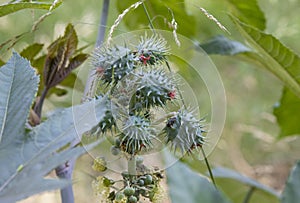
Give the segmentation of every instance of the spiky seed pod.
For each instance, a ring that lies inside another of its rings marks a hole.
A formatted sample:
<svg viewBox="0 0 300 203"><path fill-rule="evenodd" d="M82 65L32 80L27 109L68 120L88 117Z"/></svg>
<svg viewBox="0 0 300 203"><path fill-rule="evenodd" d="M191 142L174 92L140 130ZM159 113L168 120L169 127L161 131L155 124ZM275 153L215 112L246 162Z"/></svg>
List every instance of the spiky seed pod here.
<svg viewBox="0 0 300 203"><path fill-rule="evenodd" d="M103 47L96 49L92 56L92 63L96 70L96 73L100 76L102 80L105 84L110 84L114 79L114 83L116 83L123 77L132 71L136 66L136 64L139 59L138 60L135 53L131 52L128 48L120 46L107 47L103 46Z"/></svg>
<svg viewBox="0 0 300 203"><path fill-rule="evenodd" d="M110 99L107 99L105 105L106 109L104 118L100 121L98 125L102 133L104 133L108 131L109 130L111 131L113 127L117 126L116 125L115 120L112 114L112 110L111 109L113 104L112 103Z"/></svg>
<svg viewBox="0 0 300 203"><path fill-rule="evenodd" d="M153 35L150 37L146 37L148 36L141 37L139 44L137 47L138 51L139 60L145 65L153 65L161 62L166 61L166 57L169 53L169 48L167 47L167 43L165 39L158 35Z"/></svg>
<svg viewBox="0 0 300 203"><path fill-rule="evenodd" d="M166 55L168 55L168 49L166 46L166 41L162 38L156 35L149 38L146 35L143 39L142 37L138 46L137 45L137 50L132 51L126 47L118 46L108 47L104 46L95 50L95 51L92 55L92 63L96 70L96 74L100 76L104 84L110 84L113 80L115 84L126 75L136 68L142 64L147 65L147 64L152 65L159 63L166 60Z"/></svg>
<svg viewBox="0 0 300 203"><path fill-rule="evenodd" d="M170 100L175 99L175 88L174 81L173 77L168 74L163 70L154 68L156 69L152 69L142 70L138 72L133 76L135 76L131 82L135 85L136 91L132 97L130 103L130 108L129 112L139 112L145 109L149 109L150 107L157 106L165 106L166 102Z"/></svg>
<svg viewBox="0 0 300 203"><path fill-rule="evenodd" d="M120 146L121 150L126 152L129 154L135 154L143 150L143 149L147 149L152 148L152 145L151 140L155 138L155 129L151 127L149 120L146 119L142 117L136 116L129 116L125 123L123 130L122 128L122 132L120 135Z"/></svg>
<svg viewBox="0 0 300 203"><path fill-rule="evenodd" d="M203 134L205 133L205 129L204 131L202 124L201 126L201 120L196 119L192 113L188 111L184 110L183 111L179 111L179 113L174 117L170 118L167 122L165 128L162 130L165 134L167 139L167 143L171 141L171 147L175 150L180 149L182 154L186 152L190 152L194 149L198 147L202 147L202 146L205 142Z"/></svg>

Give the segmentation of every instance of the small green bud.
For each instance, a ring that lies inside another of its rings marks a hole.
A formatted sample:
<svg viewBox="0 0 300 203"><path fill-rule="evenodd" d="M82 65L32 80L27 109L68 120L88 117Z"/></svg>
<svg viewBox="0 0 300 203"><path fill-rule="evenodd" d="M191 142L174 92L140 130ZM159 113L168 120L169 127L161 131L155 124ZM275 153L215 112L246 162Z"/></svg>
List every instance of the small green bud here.
<svg viewBox="0 0 300 203"><path fill-rule="evenodd" d="M137 201L137 197L133 196L131 196L128 198L128 202L131 203L136 203Z"/></svg>
<svg viewBox="0 0 300 203"><path fill-rule="evenodd" d="M151 184L153 180L151 174L150 176L149 174L145 176L145 184L147 185Z"/></svg>
<svg viewBox="0 0 300 203"><path fill-rule="evenodd" d="M144 180L140 179L138 182L139 186L144 186L145 183Z"/></svg>
<svg viewBox="0 0 300 203"><path fill-rule="evenodd" d="M115 199L116 201L120 201L125 198L125 196L123 192L118 192L116 195Z"/></svg>
<svg viewBox="0 0 300 203"><path fill-rule="evenodd" d="M130 187L127 186L124 190L124 194L129 197L130 196L132 196L135 192L134 188Z"/></svg>

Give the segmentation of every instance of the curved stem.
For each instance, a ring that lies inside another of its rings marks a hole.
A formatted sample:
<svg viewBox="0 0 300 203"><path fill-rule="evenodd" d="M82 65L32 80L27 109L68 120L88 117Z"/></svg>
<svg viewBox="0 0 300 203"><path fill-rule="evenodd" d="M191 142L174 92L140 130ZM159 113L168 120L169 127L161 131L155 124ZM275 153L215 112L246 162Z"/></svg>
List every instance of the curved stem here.
<svg viewBox="0 0 300 203"><path fill-rule="evenodd" d="M34 111L39 118L41 119L42 107L47 94L49 89L46 86L43 90L41 95L38 101L35 105L34 107Z"/></svg>
<svg viewBox="0 0 300 203"><path fill-rule="evenodd" d="M214 177L209 163L206 155L203 148L201 147L200 147L202 154L203 154L206 165L209 172L210 177L212 181L212 182L216 188L216 183Z"/></svg>
<svg viewBox="0 0 300 203"><path fill-rule="evenodd" d="M148 19L150 27L153 32L154 34L155 32L154 25L153 24L148 11L146 7L145 2L142 3L144 11Z"/></svg>
<svg viewBox="0 0 300 203"><path fill-rule="evenodd" d="M253 192L254 194L255 188L256 187L251 187L247 193L243 201L243 203L247 203L250 201L250 197L251 199Z"/></svg>

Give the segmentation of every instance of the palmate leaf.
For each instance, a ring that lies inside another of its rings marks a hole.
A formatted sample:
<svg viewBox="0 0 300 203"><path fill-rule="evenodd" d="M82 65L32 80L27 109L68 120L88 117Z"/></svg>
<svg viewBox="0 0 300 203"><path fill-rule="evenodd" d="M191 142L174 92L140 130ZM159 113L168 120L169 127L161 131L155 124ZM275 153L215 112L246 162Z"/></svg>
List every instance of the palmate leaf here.
<svg viewBox="0 0 300 203"><path fill-rule="evenodd" d="M282 194L281 201L281 203L294 203L299 202L300 196L300 161L298 161L298 162L292 170L289 176L284 190Z"/></svg>
<svg viewBox="0 0 300 203"><path fill-rule="evenodd" d="M181 203L185 202L192 203L228 203L230 202L221 192L216 189L212 183L208 181L207 177L202 176L194 172L190 169L184 164L179 161L177 161L174 165L170 166L167 170L167 181L169 193L172 203ZM167 164L174 163L174 158L169 153L165 155Z"/></svg>
<svg viewBox="0 0 300 203"><path fill-rule="evenodd" d="M63 150L60 149L77 140L79 141L79 136L97 124L103 117L106 110L103 104L105 97L77 106L60 111L54 114L43 123L35 127L29 132L25 132L25 123L27 119L29 109L37 89L38 79L34 71L30 66L28 61L14 53L8 64L0 69L0 87L7 87L7 81L12 78L11 83L12 88L1 88L1 98L0 102L1 110L0 118L2 131L1 132L2 139L0 145L0 202L14 202L35 193L50 189L59 188L66 186L67 182L62 180L51 180L42 178L54 168L68 160L76 157L85 152L85 147L80 147L70 148ZM11 91L2 91L7 89ZM88 149L94 146L88 146Z"/></svg>
<svg viewBox="0 0 300 203"><path fill-rule="evenodd" d="M17 3L11 3L5 4L0 6L0 17L16 12L20 10L27 9L37 9L50 10L50 9L53 4L51 3L33 2L21 2ZM61 3L57 4L56 5L57 8L62 2L63 1L58 1ZM54 9L53 7L52 10Z"/></svg>
<svg viewBox="0 0 300 203"><path fill-rule="evenodd" d="M25 123L29 112L29 109L32 103L33 99L38 87L39 78L35 75L34 71L30 66L29 62L21 58L17 53L13 53L13 55L9 61L0 70L0 125L0 140L2 145L6 145L15 139L19 139L23 136ZM12 123L15 121L19 121L12 125L8 125L8 123ZM8 136L8 134L16 135L14 136Z"/></svg>

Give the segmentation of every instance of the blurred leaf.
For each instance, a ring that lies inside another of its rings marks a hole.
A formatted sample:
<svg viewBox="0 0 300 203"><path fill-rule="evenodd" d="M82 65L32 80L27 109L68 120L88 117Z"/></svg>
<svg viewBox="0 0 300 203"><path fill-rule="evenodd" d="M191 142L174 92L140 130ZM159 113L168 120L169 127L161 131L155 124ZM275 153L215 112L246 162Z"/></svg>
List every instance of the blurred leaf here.
<svg viewBox="0 0 300 203"><path fill-rule="evenodd" d="M55 113L43 123L35 127L30 131L25 132L25 124L27 120L29 109L37 88L38 82L38 78L27 60L14 53L12 57L6 65L0 69L0 86L6 88L1 88L0 95L0 102L1 112L0 117L1 135L2 139L0 143L0 202L14 202L33 194L47 190L64 187L70 183L63 180L52 180L44 178L50 171L59 165L86 152L86 150L94 146L83 147L79 146L58 151L60 149L70 143L78 142L79 136L90 129L102 120L106 109L105 105L106 97L88 102L84 104L59 111Z"/></svg>
<svg viewBox="0 0 300 203"><path fill-rule="evenodd" d="M216 189L212 183L208 181L207 177L198 174L194 172L190 169L184 164L178 161L166 170L167 175L167 179L168 189L172 203L181 203L185 202L190 203L227 203L229 202L225 196L221 192ZM174 162L174 158L170 154L166 154L166 160L167 166Z"/></svg>
<svg viewBox="0 0 300 203"><path fill-rule="evenodd" d="M256 51L250 56L258 62L264 67L279 78L283 83L293 91L296 95L300 97L300 77L299 79L300 71L299 67L300 65L300 60L299 56L292 51L286 47L277 39L271 35L262 32L241 22L236 18L231 16L236 26L242 35L252 47Z"/></svg>
<svg viewBox="0 0 300 203"><path fill-rule="evenodd" d="M17 3L14 3L1 5L0 8L0 17L16 12L23 9L40 9L49 10L52 4L50 3L32 2L21 2Z"/></svg>
<svg viewBox="0 0 300 203"><path fill-rule="evenodd" d="M241 43L236 41L231 40L223 36L217 36L204 43L196 45L198 46L204 50L207 54L212 54L229 55L233 55L237 54L251 51L251 49L250 49Z"/></svg>
<svg viewBox="0 0 300 203"><path fill-rule="evenodd" d="M52 96L50 95L55 94L57 96L62 96L66 95L68 91L62 88L56 87L54 87L50 89L47 95L47 97Z"/></svg>
<svg viewBox="0 0 300 203"><path fill-rule="evenodd" d="M17 138L21 140L21 137L17 137L24 129L25 124L29 111L29 109L33 101L33 98L37 90L38 86L39 78L35 75L35 71L31 67L29 62L23 58L18 55L17 53L13 53L13 55L9 61L0 70L0 125L0 138L1 144L8 144ZM13 125L7 125L12 123L17 120L18 122ZM4 136L7 134L11 134L11 136Z"/></svg>
<svg viewBox="0 0 300 203"><path fill-rule="evenodd" d="M172 10L175 19L178 25L177 32L185 36L191 37L196 35L196 20L194 16L188 14L188 12L186 11L184 2L181 0L153 0L149 1L145 1L145 5L146 5L151 16L153 24L156 29L161 29L170 30L169 26L167 22L172 22L172 16L168 8ZM142 5L140 7L126 15L122 21L132 30L143 27L150 24ZM121 13L126 9L136 2L136 0L128 0L126 1L117 1L117 10Z"/></svg>
<svg viewBox="0 0 300 203"><path fill-rule="evenodd" d="M44 73L43 72L44 65L46 57L46 55L45 55L38 57L38 58L31 61L32 66L38 70L36 71L40 74Z"/></svg>
<svg viewBox="0 0 300 203"><path fill-rule="evenodd" d="M0 67L4 65L6 63L4 61L0 59Z"/></svg>
<svg viewBox="0 0 300 203"><path fill-rule="evenodd" d="M300 162L298 161L294 168L292 170L289 176L284 190L282 194L281 201L283 203L294 203L299 202L300 198Z"/></svg>
<svg viewBox="0 0 300 203"><path fill-rule="evenodd" d="M271 188L268 187L254 180L239 173L235 171L226 168L220 167L216 167L218 168L214 168L213 171L212 171L215 178L226 178L233 179L248 185L252 187L254 187L268 193L273 195L279 198L279 194Z"/></svg>
<svg viewBox="0 0 300 203"><path fill-rule="evenodd" d="M19 54L23 57L32 62L33 60L36 56L42 49L43 48L43 44L35 43L33 44L32 44L27 47L23 50L21 50L23 51Z"/></svg>
<svg viewBox="0 0 300 203"><path fill-rule="evenodd" d="M227 0L228 3L231 10L231 13L235 16L236 16L243 22L259 29L260 30L264 30L265 28L266 20L264 14L259 7L259 6L256 0L247 0L249 1L241 0Z"/></svg>
<svg viewBox="0 0 300 203"><path fill-rule="evenodd" d="M83 91L84 89L84 85L83 81L79 78L78 78L76 74L72 72L69 76L62 81L59 85L65 87L69 87L75 89L79 91ZM75 84L76 81L76 86Z"/></svg>
<svg viewBox="0 0 300 203"><path fill-rule="evenodd" d="M278 105L274 107L274 114L276 117L281 130L279 137L282 138L287 136L296 135L300 135L300 105L300 98L296 96L293 92L286 88L284 88L282 94L280 101Z"/></svg>

